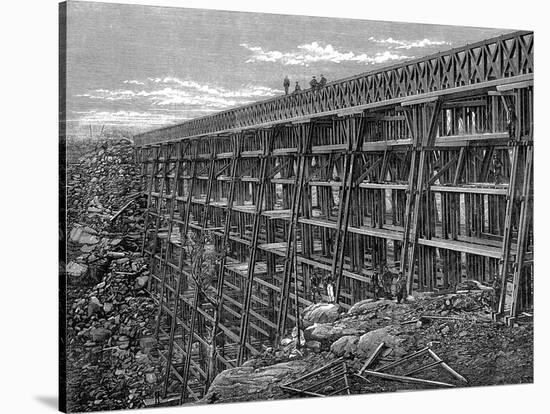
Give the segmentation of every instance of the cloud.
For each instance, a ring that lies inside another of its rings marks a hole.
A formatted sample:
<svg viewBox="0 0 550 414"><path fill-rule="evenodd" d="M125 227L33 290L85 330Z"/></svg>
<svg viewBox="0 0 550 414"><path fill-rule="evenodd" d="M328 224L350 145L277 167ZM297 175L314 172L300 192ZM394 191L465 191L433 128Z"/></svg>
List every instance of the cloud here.
<svg viewBox="0 0 550 414"><path fill-rule="evenodd" d="M402 40L397 40L390 37L386 39L377 39L373 37L369 37L369 41L380 44L388 45L392 48L397 49L404 49L408 50L414 48L423 48L430 47L447 45L448 46L452 44L446 41L432 40L426 38L421 40L412 41Z"/></svg>
<svg viewBox="0 0 550 414"><path fill-rule="evenodd" d="M72 125L89 125L127 126L140 128L174 124L232 107L252 102L264 98L280 95L283 91L258 85L242 85L234 90L191 80L182 80L176 77L166 76L139 80L128 80L121 83L120 88L109 89L105 88L91 90L77 95L78 98L94 101L97 106L95 110L83 111L72 111L72 119L66 120Z"/></svg>
<svg viewBox="0 0 550 414"><path fill-rule="evenodd" d="M171 113L128 111L123 110L115 111L101 111L92 110L88 111L71 111L77 116L72 119L67 119L67 122L79 123L85 125L91 124L94 125L121 126L157 126L178 123L193 117L194 115L185 116L181 114Z"/></svg>
<svg viewBox="0 0 550 414"><path fill-rule="evenodd" d="M90 93L78 94L75 96L80 97L85 97L91 99L105 100L109 101L130 100L135 96L135 92L128 90L119 90L113 91L105 89L96 89Z"/></svg>
<svg viewBox="0 0 550 414"><path fill-rule="evenodd" d="M120 89L97 89L75 96L94 100L113 101L132 101L132 103L143 101L149 105L162 106L200 107L206 109L222 109L255 101L262 98L271 97L282 93L282 91L258 85L245 85L235 90L204 84L189 80L181 80L175 77L160 77L156 78L149 78L145 81L126 81L122 83L143 86L140 90Z"/></svg>
<svg viewBox="0 0 550 414"><path fill-rule="evenodd" d="M144 85L145 85L145 83L137 80L124 80L123 83L127 84Z"/></svg>
<svg viewBox="0 0 550 414"><path fill-rule="evenodd" d="M330 62L334 63L349 62L356 62L366 64L376 64L396 60L411 58L413 56L406 56L387 51L381 52L371 55L365 53L357 54L351 51L343 52L336 50L332 45L328 44L324 46L319 43L314 41L314 42L297 46L297 51L286 52L266 50L259 46L254 46L244 43L239 45L250 51L253 55L245 62L249 63L260 62L278 62L287 65L293 65L308 66L313 63L322 62Z"/></svg>

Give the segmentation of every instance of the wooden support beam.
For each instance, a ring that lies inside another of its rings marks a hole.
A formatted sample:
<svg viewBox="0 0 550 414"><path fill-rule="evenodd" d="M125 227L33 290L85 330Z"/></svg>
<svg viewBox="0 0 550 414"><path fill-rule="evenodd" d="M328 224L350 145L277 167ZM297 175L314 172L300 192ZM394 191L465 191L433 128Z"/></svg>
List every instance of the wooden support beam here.
<svg viewBox="0 0 550 414"><path fill-rule="evenodd" d="M263 149L263 155L261 159L260 174L260 184L257 191L256 204L254 216L254 220L252 234L252 239L250 251L250 257L247 275L247 281L245 293L245 300L243 308L243 314L241 319L240 336L240 345L237 360L238 366L244 362L246 344L248 340L248 327L252 292L252 288L255 276L255 267L257 258L258 246L258 241L262 211L267 180L267 175L268 157L271 151L271 145L273 141L273 133L267 139L263 139L262 143Z"/></svg>
<svg viewBox="0 0 550 414"><path fill-rule="evenodd" d="M523 266L527 245L528 234L532 225L532 198L529 196L532 189L533 159L533 146L529 145L526 150L526 161L524 169L524 176L521 194L521 204L519 216L518 231L518 239L514 265L512 294L510 310L510 318L516 318L518 311L518 296L524 270Z"/></svg>
<svg viewBox="0 0 550 414"><path fill-rule="evenodd" d="M306 139L299 140L299 157L298 161L297 178L293 193L292 204L292 212L287 235L287 239L285 261L285 267L282 282L282 286L283 290L280 299L277 327L278 325L276 341L284 334L288 309L288 302L290 287L293 262L291 255L294 236L298 222L299 210L301 202L303 182L305 178L304 173L306 157L310 150L312 138L314 133L314 124L308 124L302 129L306 135ZM295 134L298 131L294 130Z"/></svg>

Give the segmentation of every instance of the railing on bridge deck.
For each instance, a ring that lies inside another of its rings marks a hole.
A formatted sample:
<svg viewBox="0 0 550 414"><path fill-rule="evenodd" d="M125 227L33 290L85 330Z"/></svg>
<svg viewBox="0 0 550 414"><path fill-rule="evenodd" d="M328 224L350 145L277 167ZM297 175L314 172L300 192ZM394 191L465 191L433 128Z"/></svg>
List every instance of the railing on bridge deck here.
<svg viewBox="0 0 550 414"><path fill-rule="evenodd" d="M158 142L281 121L350 108L437 91L533 73L533 32L520 31L431 55L329 83L320 90L305 90L295 94L273 98L184 122L180 124L150 131L135 136L134 141L137 146Z"/></svg>

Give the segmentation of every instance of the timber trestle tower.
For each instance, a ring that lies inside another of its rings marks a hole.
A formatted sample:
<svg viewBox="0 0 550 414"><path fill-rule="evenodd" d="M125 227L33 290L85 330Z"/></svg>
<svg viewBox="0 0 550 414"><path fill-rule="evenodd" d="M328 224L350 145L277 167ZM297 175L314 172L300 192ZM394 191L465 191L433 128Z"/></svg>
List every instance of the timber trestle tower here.
<svg viewBox="0 0 550 414"><path fill-rule="evenodd" d="M486 284L499 283L501 295L494 317L511 323L518 314L533 307L533 32L517 32L327 84L323 89L274 98L135 136L136 154L142 164L142 177L147 198L146 225L142 249L152 263L149 290L158 303L157 334L166 368L164 393L181 395L181 402L200 399L214 376L222 370L238 365L277 341L295 325L298 311L311 303L329 299L319 285L329 279L334 285L335 301L345 308L372 296L372 276L386 265L406 275L408 291L452 290L463 280L474 279ZM215 254L215 265L204 280L197 277L205 264L196 255Z"/></svg>

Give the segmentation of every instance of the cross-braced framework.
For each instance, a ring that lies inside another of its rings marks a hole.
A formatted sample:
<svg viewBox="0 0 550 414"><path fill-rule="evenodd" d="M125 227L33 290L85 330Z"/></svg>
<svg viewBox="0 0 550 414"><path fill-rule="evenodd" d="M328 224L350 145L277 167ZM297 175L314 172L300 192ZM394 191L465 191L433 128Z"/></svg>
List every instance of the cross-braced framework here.
<svg viewBox="0 0 550 414"><path fill-rule="evenodd" d="M520 32L340 82L340 92L308 91L302 98L311 100L296 117L295 96L228 111L239 119L243 110L259 114L245 129L217 125L218 117L201 118L201 125L212 119L211 131L198 136L181 133L193 130L188 123L137 137L137 153L148 198L143 251L150 258L152 277L148 288L158 304L157 333L166 367L164 393L179 393L182 402L200 399L217 372L238 365L279 339L297 323L299 311L311 303L333 300L345 308L374 295L374 278L387 268L403 274L408 294L413 291L454 289L463 280L471 279L501 287L495 317L512 322L519 312L532 308L533 270L533 175L533 33ZM379 83L384 80L371 103L352 85ZM265 105L281 107L275 122L265 123ZM334 285L333 294L321 286ZM321 109L314 103L324 99Z"/></svg>

